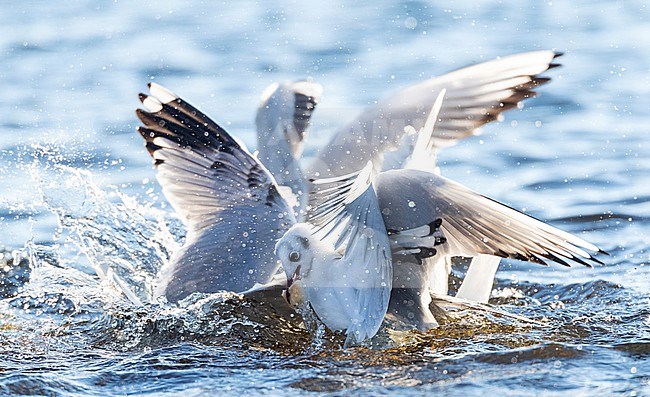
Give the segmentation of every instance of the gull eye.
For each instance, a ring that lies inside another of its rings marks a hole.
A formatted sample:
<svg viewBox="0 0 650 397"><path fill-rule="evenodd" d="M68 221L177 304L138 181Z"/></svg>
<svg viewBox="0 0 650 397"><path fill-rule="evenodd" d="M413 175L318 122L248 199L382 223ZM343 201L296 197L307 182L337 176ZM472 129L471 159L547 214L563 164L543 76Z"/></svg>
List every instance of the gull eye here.
<svg viewBox="0 0 650 397"><path fill-rule="evenodd" d="M292 262L296 262L300 260L300 256L299 252L293 251L289 254L289 260Z"/></svg>

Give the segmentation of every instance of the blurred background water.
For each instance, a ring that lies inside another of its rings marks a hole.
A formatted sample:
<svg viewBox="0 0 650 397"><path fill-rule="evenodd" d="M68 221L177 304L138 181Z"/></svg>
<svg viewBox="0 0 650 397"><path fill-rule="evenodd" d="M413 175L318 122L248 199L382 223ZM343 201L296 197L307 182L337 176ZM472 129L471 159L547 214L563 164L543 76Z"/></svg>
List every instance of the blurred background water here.
<svg viewBox="0 0 650 397"><path fill-rule="evenodd" d="M0 318L0 395L156 395L307 394L312 391L347 394L527 395L650 395L650 273L648 243L650 208L650 159L647 117L650 105L650 11L644 1L536 2L471 2L380 1L362 5L339 2L74 2L5 2L0 15L0 239L3 282ZM228 293L198 298L177 309L161 305L133 310L110 282L100 281L91 268L110 268L146 290L150 277L182 239L182 227L169 213L141 138L135 132L137 95L152 80L168 86L254 148L254 115L261 91L272 82L310 77L326 88L312 124L308 155L347 119L398 88L468 64L536 48L563 51L562 67L546 73L554 80L522 109L508 112L504 121L484 128L484 134L445 150L440 157L443 175L583 237L612 253L603 267L592 269L544 267L508 262L501 265L492 302L505 310L548 321L553 326L540 329L484 316L460 316L428 334L408 334L402 342L384 350L342 349L316 344L297 322L276 318L270 308Z"/></svg>

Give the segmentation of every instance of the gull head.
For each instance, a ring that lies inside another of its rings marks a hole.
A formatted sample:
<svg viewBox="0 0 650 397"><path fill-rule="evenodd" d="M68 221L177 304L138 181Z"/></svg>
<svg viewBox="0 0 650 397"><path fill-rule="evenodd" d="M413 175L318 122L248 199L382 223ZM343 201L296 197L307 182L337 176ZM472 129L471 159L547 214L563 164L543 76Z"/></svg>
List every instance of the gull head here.
<svg viewBox="0 0 650 397"><path fill-rule="evenodd" d="M311 272L314 261L314 254L312 249L315 244L315 238L312 234L312 226L304 223L298 223L291 227L277 243L275 247L275 253L281 262L287 278L286 300L292 305L297 302L292 302L291 296L299 280L303 280L308 277Z"/></svg>

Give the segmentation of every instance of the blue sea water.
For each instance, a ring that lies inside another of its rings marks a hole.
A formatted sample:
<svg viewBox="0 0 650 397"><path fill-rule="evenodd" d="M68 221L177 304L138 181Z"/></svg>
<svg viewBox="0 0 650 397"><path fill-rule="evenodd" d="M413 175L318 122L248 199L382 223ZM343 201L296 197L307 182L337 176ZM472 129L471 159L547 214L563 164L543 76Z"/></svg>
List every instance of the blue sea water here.
<svg viewBox="0 0 650 397"><path fill-rule="evenodd" d="M650 140L647 119L650 111L650 11L644 1L536 2L484 1L472 2L377 1L368 4L276 1L272 2L12 2L3 4L0 22L0 238L4 298L0 302L0 395L305 395L318 392L334 395L496 395L650 395L650 225ZM399 88L471 63L538 48L562 51L562 67L546 73L554 79L521 109L508 112L503 122L487 126L483 134L440 153L442 174L591 241L610 253L603 266L592 269L548 267L504 261L491 300L500 309L550 322L551 327L539 328L485 316L462 316L429 333L404 335L402 343L383 350L340 349L327 338L317 342L296 323L275 317L271 309L229 293L197 298L178 308L159 304L134 310L112 284L95 277L93 267L111 269L145 293L156 270L182 240L183 230L166 205L141 138L135 133L137 96L150 80L162 83L195 105L254 148L254 115L261 91L271 82L311 77L326 88L312 125L307 154L325 142L333 131L364 108Z"/></svg>

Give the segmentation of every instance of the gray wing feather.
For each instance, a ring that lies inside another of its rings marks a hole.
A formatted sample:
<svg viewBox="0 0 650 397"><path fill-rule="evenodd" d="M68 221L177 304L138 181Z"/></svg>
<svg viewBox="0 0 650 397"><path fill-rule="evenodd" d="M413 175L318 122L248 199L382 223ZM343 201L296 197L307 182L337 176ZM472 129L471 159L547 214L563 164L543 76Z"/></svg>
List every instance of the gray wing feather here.
<svg viewBox="0 0 650 397"><path fill-rule="evenodd" d="M431 106L442 89L446 89L447 93L432 140L432 147L442 147L452 145L459 139L476 134L479 127L498 118L501 113L516 106L520 101L536 96L534 89L550 80L538 75L557 65L551 62L560 54L550 51L537 51L510 56L464 68L405 88L363 112L357 119L337 132L309 169L310 175L317 173L322 176L341 175L360 168L369 160L381 169L382 153L396 149L400 142L405 126L410 125L417 130L423 126ZM350 146L355 148L354 155L346 154Z"/></svg>
<svg viewBox="0 0 650 397"><path fill-rule="evenodd" d="M369 163L360 173L351 174L341 178L314 181L315 190L310 199L310 208L307 221L316 226L316 235L322 239L331 241L336 250L343 253L342 262L345 266L347 279L357 280L353 293L358 319L347 331L346 345L356 342L360 342L375 335L381 324L388 308L392 283L392 266L390 245L376 195L371 182L372 164Z"/></svg>
<svg viewBox="0 0 650 397"><path fill-rule="evenodd" d="M303 144L312 114L320 98L322 87L318 84L307 81L300 81L289 83L273 84L266 89L262 96L262 101L257 110L256 121L258 140L259 159L263 162L279 184L290 188L298 200L298 207L296 212L300 214L307 202L307 185L299 161L303 148Z"/></svg>
<svg viewBox="0 0 650 397"><path fill-rule="evenodd" d="M547 260L568 266L572 262L588 266L594 263L602 263L592 254L605 252L594 245L576 236L562 231L536 219L470 190L455 182L431 173L414 170L395 170L381 173L376 181L380 207L384 212L384 219L389 229L403 230L421 226L434 219L442 219L441 228L446 239L443 250L450 255L469 256L484 254L545 264Z"/></svg>
<svg viewBox="0 0 650 397"><path fill-rule="evenodd" d="M280 194L273 178L259 161L217 124L195 108L159 85L151 84L152 97L140 93L140 99L150 111L139 109L135 112L145 126L137 127L158 170L157 177L166 197L189 229L185 244L164 269L160 278L159 293L165 294L170 301L176 301L194 292L208 293L223 290L241 291L252 287L256 282L265 283L279 266L273 254L274 242L295 222L292 212Z"/></svg>
<svg viewBox="0 0 650 397"><path fill-rule="evenodd" d="M322 88L319 84L309 81L298 81L286 83L275 83L265 89L262 95L262 101L259 106L256 117L257 133L262 135L278 129L282 130L292 149L294 156L299 156L302 151L301 144L305 137L313 113L322 96Z"/></svg>

